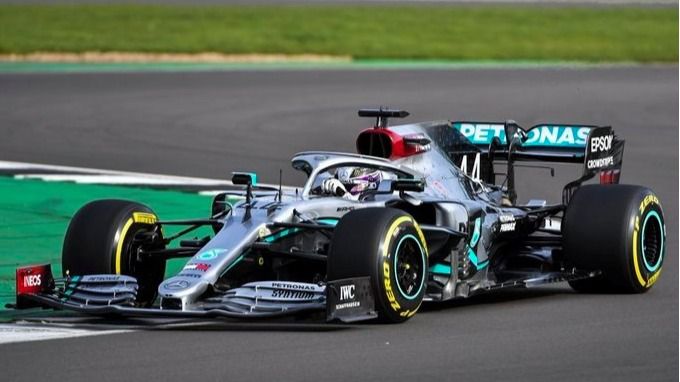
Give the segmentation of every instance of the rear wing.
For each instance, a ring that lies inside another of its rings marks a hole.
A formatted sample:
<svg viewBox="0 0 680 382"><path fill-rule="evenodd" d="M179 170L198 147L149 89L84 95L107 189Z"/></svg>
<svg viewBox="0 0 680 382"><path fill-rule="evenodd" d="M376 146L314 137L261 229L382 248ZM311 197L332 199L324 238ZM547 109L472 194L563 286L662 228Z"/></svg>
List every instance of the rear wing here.
<svg viewBox="0 0 680 382"><path fill-rule="evenodd" d="M617 137L611 127L603 126L568 124L540 124L524 130L513 122L480 122L459 121L450 123L453 129L460 138L468 143L463 151L450 153L457 157L461 165L474 161L480 163L478 167L489 169L483 173L483 180L493 184L492 162L496 160L519 161L540 161L583 164L583 172L581 177L565 186L562 201L566 204L575 190L586 180L600 174L600 183L618 183L622 164L625 141ZM470 154L475 154L474 158L467 159ZM508 140L508 136L514 137Z"/></svg>

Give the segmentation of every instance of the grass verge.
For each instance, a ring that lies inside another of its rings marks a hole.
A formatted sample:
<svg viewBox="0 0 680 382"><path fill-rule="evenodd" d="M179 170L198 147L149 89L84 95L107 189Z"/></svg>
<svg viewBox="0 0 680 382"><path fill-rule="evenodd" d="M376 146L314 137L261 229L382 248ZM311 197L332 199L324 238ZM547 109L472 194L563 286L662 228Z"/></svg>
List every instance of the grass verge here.
<svg viewBox="0 0 680 382"><path fill-rule="evenodd" d="M350 56L355 59L478 60L526 60L610 62L630 61L641 62L678 62L678 10L673 8L600 7L596 8L560 7L448 6L372 6L350 5L305 6L192 6L110 5L56 5L52 6L0 5L0 53L63 52L108 52L185 53L216 52L228 54L309 54Z"/></svg>
<svg viewBox="0 0 680 382"><path fill-rule="evenodd" d="M14 302L15 278L15 270L17 266L40 263L52 263L55 276L61 277L61 251L64 235L71 218L80 207L91 200L110 198L136 200L148 205L164 220L194 218L209 215L211 198L196 194L173 191L166 191L137 188L97 185L85 185L63 182L45 182L38 180L17 180L10 177L0 176L0 310L4 309L5 304ZM168 261L166 276L174 275L185 263L187 259L175 259ZM191 234L200 237L211 234L210 228L203 228ZM183 227L168 227L165 233L169 235Z"/></svg>

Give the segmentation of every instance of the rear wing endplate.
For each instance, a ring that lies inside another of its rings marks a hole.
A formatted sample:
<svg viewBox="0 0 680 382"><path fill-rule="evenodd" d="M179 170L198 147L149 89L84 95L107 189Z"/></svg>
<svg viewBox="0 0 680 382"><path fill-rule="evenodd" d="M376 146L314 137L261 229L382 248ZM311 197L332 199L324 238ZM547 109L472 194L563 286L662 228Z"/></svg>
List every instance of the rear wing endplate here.
<svg viewBox="0 0 680 382"><path fill-rule="evenodd" d="M618 183L622 164L625 141L617 137L610 126L602 126L571 124L539 124L525 130L512 123L512 129L508 128L511 122L482 122L458 121L451 124L452 128L475 147L483 162L492 162L496 160L508 160L511 149L506 136L508 131L514 131L514 145L511 155L513 161L539 161L583 164L583 172L581 177L565 186L563 201L566 204L575 190L586 180L600 174L600 183Z"/></svg>

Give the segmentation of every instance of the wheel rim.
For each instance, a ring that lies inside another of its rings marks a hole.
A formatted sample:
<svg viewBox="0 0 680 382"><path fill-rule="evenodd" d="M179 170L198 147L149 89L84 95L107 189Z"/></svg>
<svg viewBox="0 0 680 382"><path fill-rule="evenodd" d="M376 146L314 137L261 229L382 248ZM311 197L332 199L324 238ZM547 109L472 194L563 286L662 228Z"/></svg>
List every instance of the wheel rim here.
<svg viewBox="0 0 680 382"><path fill-rule="evenodd" d="M660 267L663 256L663 231L660 215L655 211L651 211L645 218L642 229L642 256L645 267L649 272L655 272Z"/></svg>
<svg viewBox="0 0 680 382"><path fill-rule="evenodd" d="M409 234L400 239L395 250L394 261L394 266L397 286L400 293L406 299L411 300L415 299L420 293L424 285L426 262L424 249L417 238L413 235Z"/></svg>
<svg viewBox="0 0 680 382"><path fill-rule="evenodd" d="M139 224L133 224L130 228L127 235L123 239L122 253L121 256L123 256L122 262L121 273L126 273L137 278L139 275L139 263L136 259L137 255L137 250L141 247L140 243L136 242L135 237L136 235L144 230Z"/></svg>
<svg viewBox="0 0 680 382"><path fill-rule="evenodd" d="M143 246L134 238L138 233L147 230L144 225L137 224L133 224L130 228L128 235L124 238L123 249L123 253L125 257L125 261L124 265L125 273L137 279L139 287L137 295L138 302L141 306L145 306L151 304L155 298L157 285L162 281L163 275L159 273L160 279L150 282L150 273L154 273L156 265L151 260L141 261L137 261L137 251Z"/></svg>

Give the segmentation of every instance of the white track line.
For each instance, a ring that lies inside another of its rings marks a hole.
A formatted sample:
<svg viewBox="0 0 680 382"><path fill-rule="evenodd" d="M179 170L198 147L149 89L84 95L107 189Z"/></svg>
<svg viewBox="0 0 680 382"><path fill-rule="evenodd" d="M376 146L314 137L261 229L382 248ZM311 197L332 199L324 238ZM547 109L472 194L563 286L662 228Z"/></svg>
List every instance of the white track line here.
<svg viewBox="0 0 680 382"><path fill-rule="evenodd" d="M103 175L94 175L48 174L20 174L15 176L16 179L38 179L50 182L62 182L66 181L84 184L115 184L138 185L183 185L208 186L232 186L231 182L216 180L190 179L178 179L162 177L152 177L148 176L144 177L125 175L115 175L111 174Z"/></svg>
<svg viewBox="0 0 680 382"><path fill-rule="evenodd" d="M19 170L25 173L15 175L15 179L38 179L46 181L68 181L83 184L141 185L158 186L189 186L216 187L216 191L203 191L202 193L210 195L218 192L220 187L230 187L234 184L228 180L180 176L102 169L78 167L7 161L0 161L0 170ZM38 171L49 171L62 172L62 174L30 174L31 170ZM294 191L294 187L284 186L284 191ZM278 185L258 183L262 186L278 187ZM75 174L67 174L70 172Z"/></svg>
<svg viewBox="0 0 680 382"><path fill-rule="evenodd" d="M131 330L93 330L66 328L61 327L45 326L30 324L0 324L0 344L48 340L57 339L105 335L131 332Z"/></svg>
<svg viewBox="0 0 680 382"><path fill-rule="evenodd" d="M232 181L215 179L177 176L148 173L121 171L102 169L68 166L63 166L43 164L19 162L7 161L0 161L0 170L11 170L15 169L24 171L31 170L48 170L64 172L70 172L83 173L97 175L126 176L134 178L146 178L148 179L172 181L178 184L194 184L201 183L227 185L233 185Z"/></svg>

